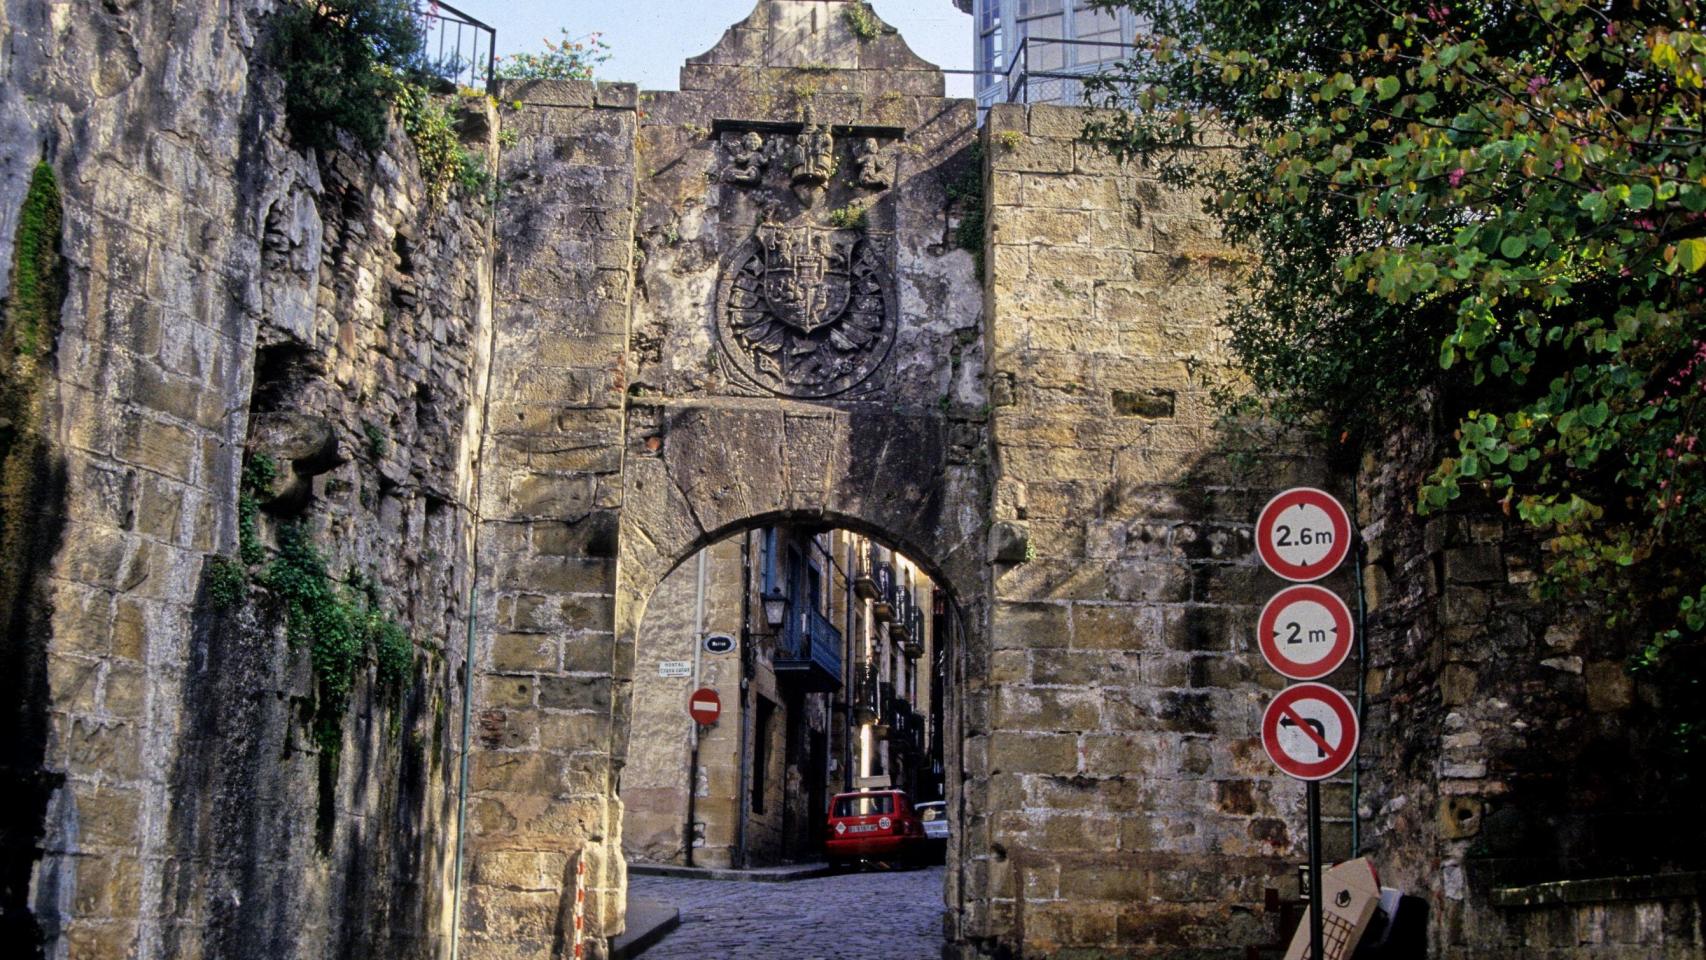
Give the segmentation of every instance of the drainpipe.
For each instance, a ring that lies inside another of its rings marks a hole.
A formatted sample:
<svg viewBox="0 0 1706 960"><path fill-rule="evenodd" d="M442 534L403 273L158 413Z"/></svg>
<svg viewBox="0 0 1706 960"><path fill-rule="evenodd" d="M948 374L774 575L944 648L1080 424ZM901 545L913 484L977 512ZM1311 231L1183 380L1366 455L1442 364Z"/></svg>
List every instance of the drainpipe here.
<svg viewBox="0 0 1706 960"><path fill-rule="evenodd" d="M846 594L845 625L843 636L843 660L842 719L843 723L842 752L843 792L852 791L852 739L855 728L853 723L855 663L853 634L854 612L854 599L853 578L856 570L857 548L851 535L846 538L848 560L844 577Z"/></svg>
<svg viewBox="0 0 1706 960"><path fill-rule="evenodd" d="M478 587L480 580L480 557L478 543L482 522L481 514L484 440L489 420L496 351L495 268L489 259L486 265L487 357L478 434L473 450L473 490L468 512L472 523L470 575L465 646L461 748L457 787L450 954L451 960L459 960L461 917L465 872L467 808L478 615ZM495 257L495 226L498 204L498 179L493 177L489 189L485 236L488 259ZM494 138L494 168L501 164L502 138Z"/></svg>
<svg viewBox="0 0 1706 960"><path fill-rule="evenodd" d="M1358 665L1356 699L1356 715L1358 727L1366 738L1366 718L1365 701L1368 666L1367 657L1367 625L1364 572L1366 547L1359 524L1353 538L1352 561L1355 565L1356 591L1356 622L1355 629L1358 652ZM1361 857L1360 801L1361 797L1360 770L1361 765L1359 756L1353 758L1351 792L1351 858ZM1354 477L1351 486L1353 523L1358 525L1357 516L1360 512L1358 482Z"/></svg>
<svg viewBox="0 0 1706 960"><path fill-rule="evenodd" d="M684 839L684 862L687 867L694 867L694 830L696 811L697 778L699 770L700 725L690 718L690 758ZM693 690L700 688L701 654L703 648L707 570L709 547L697 554L695 617L693 637Z"/></svg>
<svg viewBox="0 0 1706 960"><path fill-rule="evenodd" d="M749 530L743 535L741 556L742 570L742 605L739 658L740 663L739 704L739 745L736 835L736 846L734 864L737 868L745 868L747 858L747 833L749 776L748 693L750 671L752 567L751 562L751 548L753 531Z"/></svg>

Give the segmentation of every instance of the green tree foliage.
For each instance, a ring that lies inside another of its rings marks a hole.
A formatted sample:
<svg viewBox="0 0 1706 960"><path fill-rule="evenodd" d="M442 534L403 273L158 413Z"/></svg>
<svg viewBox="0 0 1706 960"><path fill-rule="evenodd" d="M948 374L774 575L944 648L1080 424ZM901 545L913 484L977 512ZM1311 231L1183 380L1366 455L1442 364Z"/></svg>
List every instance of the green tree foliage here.
<svg viewBox="0 0 1706 960"><path fill-rule="evenodd" d="M300 5L287 5L279 15L278 57L284 82L288 126L296 143L325 150L336 147L339 130L347 131L364 149L377 150L385 141L393 111L415 148L420 171L434 202L442 201L458 186L471 195L482 195L491 182L486 158L462 144L454 103L431 90L441 82L422 48L421 26L410 0L312 0Z"/></svg>
<svg viewBox="0 0 1706 960"><path fill-rule="evenodd" d="M596 32L580 40L572 37L567 29L562 29L560 41L542 40L546 50L542 53L518 53L498 57L497 76L504 79L525 80L547 79L552 80L591 80L596 67L609 59L608 46Z"/></svg>
<svg viewBox="0 0 1706 960"><path fill-rule="evenodd" d="M1701 468L1702 395L1706 388L1706 162L1703 105L1706 46L1694 0L1319 0L1123 0L1154 28L1140 56L1099 86L1135 108L1093 124L1091 135L1123 153L1156 160L1173 181L1205 188L1231 239L1263 252L1228 320L1233 350L1268 412L1354 437L1411 414L1417 389L1434 386L1456 424L1455 443L1419 492L1419 509L1437 511L1470 490L1488 495L1542 534L1549 550L1548 591L1598 601L1615 624L1651 633L1636 669L1669 663L1677 741L1698 759L1706 747L1700 662L1706 607L1706 484ZM1231 134L1230 156L1208 165L1166 151Z"/></svg>
<svg viewBox="0 0 1706 960"><path fill-rule="evenodd" d="M283 79L287 121L295 142L325 150L335 146L337 130L345 130L369 151L379 148L388 130L392 85L391 74L417 72L422 65L422 36L411 5L405 0L309 0L298 5L286 4L277 17L277 55Z"/></svg>

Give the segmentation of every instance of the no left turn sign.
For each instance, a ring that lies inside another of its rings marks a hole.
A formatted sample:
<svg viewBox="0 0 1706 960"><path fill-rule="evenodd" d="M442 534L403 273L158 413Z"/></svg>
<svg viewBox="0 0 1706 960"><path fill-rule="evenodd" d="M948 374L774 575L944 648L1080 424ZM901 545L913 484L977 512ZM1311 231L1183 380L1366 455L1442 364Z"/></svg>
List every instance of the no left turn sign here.
<svg viewBox="0 0 1706 960"><path fill-rule="evenodd" d="M1296 582L1310 582L1326 576L1342 563L1350 548L1351 532L1348 514L1336 498L1319 489L1300 487L1283 491L1268 502L1259 515L1256 531L1258 553L1264 565L1280 577Z"/></svg>
<svg viewBox="0 0 1706 960"><path fill-rule="evenodd" d="M1315 680L1329 675L1343 664L1349 655L1354 635L1351 613L1343 600L1330 590L1314 585L1295 585L1281 591L1268 601L1259 617L1257 634L1259 647L1266 662L1286 678L1296 680Z"/></svg>
<svg viewBox="0 0 1706 960"><path fill-rule="evenodd" d="M1348 700L1335 689L1318 683L1299 683L1279 692L1264 712L1261 728L1263 745L1269 756L1282 771L1293 778L1306 781L1324 780L1340 772L1355 754L1359 733L1356 717Z"/></svg>

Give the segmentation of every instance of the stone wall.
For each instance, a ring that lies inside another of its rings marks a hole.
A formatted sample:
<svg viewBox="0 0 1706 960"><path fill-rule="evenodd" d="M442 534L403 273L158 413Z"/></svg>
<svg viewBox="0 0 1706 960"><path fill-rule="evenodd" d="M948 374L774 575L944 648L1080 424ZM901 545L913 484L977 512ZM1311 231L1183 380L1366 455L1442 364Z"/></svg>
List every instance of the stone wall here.
<svg viewBox="0 0 1706 960"><path fill-rule="evenodd" d="M739 791L739 725L747 720L741 710L741 673L739 652L717 655L698 651L697 637L717 632L738 639L742 634L742 538L731 538L700 552L665 578L649 604L636 649L629 741L629 762L624 768L620 793L624 808L623 845L630 862L684 863L689 789L694 790L693 815L702 844L693 851L695 866L727 867L733 864L738 812L744 800ZM724 706L721 721L699 733L699 770L689 773L694 724L686 716L689 692L700 687L717 690ZM697 652L698 680L659 676L660 661L695 661ZM694 629L702 613L702 632Z"/></svg>
<svg viewBox="0 0 1706 960"><path fill-rule="evenodd" d="M482 462L480 560L482 629L475 695L479 733L470 779L467 893L462 921L467 956L543 956L572 937L570 909L563 896L584 858L590 897L587 914L594 938L619 930L623 866L619 851L620 810L611 750L616 525L622 494L624 369L631 286L636 114L633 86L542 81L503 87L501 123L516 138L501 163L490 424Z"/></svg>
<svg viewBox="0 0 1706 960"><path fill-rule="evenodd" d="M42 787L8 799L4 881L6 942L55 957L433 956L447 933L460 665L468 580L470 461L488 298L486 228L479 210L458 203L430 208L407 140L393 138L377 157L341 152L317 159L291 147L281 131L277 80L267 60L270 2L237 3L7 5L2 26L0 251L10 252L22 174L45 159L62 185L66 294L41 398L42 430L63 490L50 518L59 546L26 599L44 618L6 642L24 667L8 700L7 744L37 751L31 769L11 769L6 779ZM213 586L214 559L237 553L239 476L246 449L277 456L286 476L257 523L262 548L286 520L302 519L338 582L353 570L416 642L413 667L399 689L380 697L362 652L337 766L311 744L306 718L316 697L307 650L289 646L265 591L253 585L245 604Z"/></svg>
<svg viewBox="0 0 1706 960"><path fill-rule="evenodd" d="M1302 786L1279 775L1262 753L1256 725L1280 678L1264 667L1252 644L1257 605L1278 583L1264 578L1253 554L1250 524L1266 496L1312 474L1301 461L1275 455L1247 474L1231 468L1205 383L1192 370L1224 362L1215 320L1245 254L1222 244L1198 203L1076 141L1088 114L1069 108L998 106L990 112L983 137L988 158L988 339L992 382L996 525L989 671L970 678L965 698L986 708L967 717L965 830L977 860L959 934L995 956L1234 957L1274 936L1260 909L1264 887L1286 887L1303 848ZM1329 799L1343 827L1344 795L1329 784Z"/></svg>
<svg viewBox="0 0 1706 960"><path fill-rule="evenodd" d="M1414 511L1416 491L1437 450L1446 413L1428 403L1427 417L1394 432L1360 465L1360 521L1367 544L1364 571L1369 613L1368 730L1362 757L1364 849L1379 863L1383 881L1429 900L1433 948L1444 957L1682 955L1701 944L1699 890L1669 885L1631 897L1617 877L1693 869L1701 862L1702 835L1691 797L1671 781L1656 713L1660 692L1625 666L1639 644L1639 630L1608 630L1597 612L1538 599L1536 588L1546 557L1541 544L1495 505L1470 495L1448 512L1420 517ZM1589 904L1526 898L1521 891L1554 882L1609 880Z"/></svg>

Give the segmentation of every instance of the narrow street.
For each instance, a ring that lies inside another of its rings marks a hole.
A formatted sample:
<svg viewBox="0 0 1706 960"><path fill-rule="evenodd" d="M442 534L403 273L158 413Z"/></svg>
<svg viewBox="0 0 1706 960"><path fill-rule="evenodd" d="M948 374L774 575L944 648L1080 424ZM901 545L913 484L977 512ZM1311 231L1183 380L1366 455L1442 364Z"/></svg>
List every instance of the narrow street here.
<svg viewBox="0 0 1706 960"><path fill-rule="evenodd" d="M941 953L944 867L890 872L877 870L781 883L698 880L643 876L631 877L630 896L669 904L681 910L681 926L641 955L646 960L867 960L938 960Z"/></svg>

